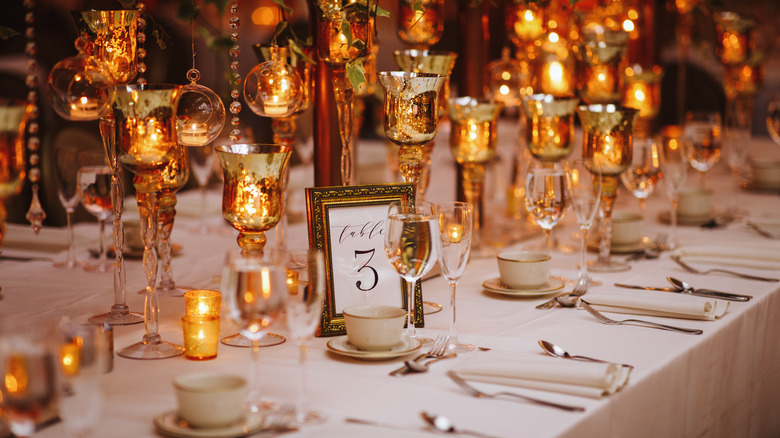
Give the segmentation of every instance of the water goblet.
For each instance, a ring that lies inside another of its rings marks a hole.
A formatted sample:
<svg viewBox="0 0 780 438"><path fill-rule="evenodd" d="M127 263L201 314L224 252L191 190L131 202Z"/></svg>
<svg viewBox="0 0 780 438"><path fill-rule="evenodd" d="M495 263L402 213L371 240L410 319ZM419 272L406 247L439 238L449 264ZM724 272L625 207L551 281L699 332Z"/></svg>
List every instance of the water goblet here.
<svg viewBox="0 0 780 438"><path fill-rule="evenodd" d="M105 162L105 155L99 152L84 151L78 156L82 165L77 172L77 192L79 201L86 210L97 218L99 227L99 247L98 260L95 264L87 263L83 266L85 270L95 270L99 272L108 272L113 265L107 261L107 249L104 242L105 228L105 221L113 216L111 189L111 170Z"/></svg>
<svg viewBox="0 0 780 438"><path fill-rule="evenodd" d="M566 183L566 174L562 166L546 167L537 164L530 167L527 174L525 192L525 204L527 212L544 231L545 237L544 249L549 255L553 248L551 233L552 228L561 220L570 201Z"/></svg>
<svg viewBox="0 0 780 438"><path fill-rule="evenodd" d="M439 238L439 228L433 204L425 202L414 205L406 201L393 201L389 206L384 228L384 245L386 254L391 265L406 282L407 310L407 322L405 335L411 343L418 339L414 322L422 320L422 308L417 306L415 301L415 283L428 273L436 262L438 257L436 242ZM423 338L422 343L431 342L433 340Z"/></svg>
<svg viewBox="0 0 780 438"><path fill-rule="evenodd" d="M669 248L674 249L680 245L677 238L677 217L679 194L685 182L688 164L682 141L679 135L675 135L671 132L667 132L662 143L660 167L667 194L671 202L672 209L670 215L670 220L672 228Z"/></svg>
<svg viewBox="0 0 780 438"><path fill-rule="evenodd" d="M59 261L54 263L55 267L75 268L81 266L76 257L73 235L72 216L79 201L76 176L79 165L80 167L79 156L82 149L79 145L59 145L55 148L54 153L56 167L55 167L57 179L57 192L60 202L65 209L66 213L66 225L68 246L67 255L64 261Z"/></svg>
<svg viewBox="0 0 780 438"><path fill-rule="evenodd" d="M619 177L630 165L632 160L633 124L639 110L610 104L606 105L581 105L577 109L583 128L583 159L591 159L599 165L590 169L591 172L599 171L598 175L602 182L600 205L600 216L603 220L598 259L590 264L590 270L604 272L617 272L631 269L628 264L615 261L611 259L612 213L619 183Z"/></svg>
<svg viewBox="0 0 780 438"><path fill-rule="evenodd" d="M305 253L305 265L296 264L299 268L293 271L298 274L297 281L289 282L289 296L287 300L286 315L286 321L292 339L299 348L299 365L296 411L296 421L302 425L322 423L326 419L323 413L309 409L307 397L307 381L306 356L308 344L314 333L322 313L325 290L325 278L324 257L321 251L309 250ZM298 263L304 260L297 259L290 261Z"/></svg>
<svg viewBox="0 0 780 438"><path fill-rule="evenodd" d="M721 133L722 127L720 114L716 112L688 112L685 117L684 132L684 147L689 164L699 173L699 187L704 189L706 172L708 171L719 161L721 153Z"/></svg>
<svg viewBox="0 0 780 438"><path fill-rule="evenodd" d="M657 182L660 178L661 174L660 167L660 155L659 146L657 142L650 138L643 138L634 140L632 164L627 170L620 174L620 178L624 186L631 192L634 197L638 199L641 212L644 217L646 207L646 200L654 191Z"/></svg>
<svg viewBox="0 0 780 438"><path fill-rule="evenodd" d="M269 326L282 315L289 295L287 279L286 259L281 252L270 250L262 254L254 252L231 252L227 255L222 275L221 288L222 295L227 301L230 318L238 325L241 335L250 340L252 345L251 352L252 365L248 405L253 412L274 410L272 404L261 401L261 394L259 386L261 374L258 361L259 357L260 341L264 337Z"/></svg>
<svg viewBox="0 0 780 438"><path fill-rule="evenodd" d="M580 261L579 282L583 281L588 275L586 257L587 233L593 222L595 215L599 208L602 185L601 180L598 176L600 172L599 165L592 160L573 160L568 164L567 175L567 182L571 199L571 207L576 215L577 223L581 231Z"/></svg>
<svg viewBox="0 0 780 438"><path fill-rule="evenodd" d="M436 242L442 274L447 280L450 286L450 317L447 348L449 352L460 353L474 350L474 345L459 343L456 331L456 287L468 263L472 238L473 220L471 205L463 202L450 202L435 205L435 210L437 214L439 230L439 238Z"/></svg>
<svg viewBox="0 0 780 438"><path fill-rule="evenodd" d="M207 194L207 186L214 169L217 157L211 144L198 147L190 147L188 152L190 169L198 184L198 188L200 197L200 203L199 224L191 230L199 234L208 234L210 230L206 223L206 212L207 204L206 200Z"/></svg>
<svg viewBox="0 0 780 438"><path fill-rule="evenodd" d="M4 324L0 338L0 375L4 376L0 383L0 415L15 437L31 437L35 433L36 423L41 422L45 417L53 414L57 399L56 378L56 369L50 341L52 329L40 320L30 324Z"/></svg>

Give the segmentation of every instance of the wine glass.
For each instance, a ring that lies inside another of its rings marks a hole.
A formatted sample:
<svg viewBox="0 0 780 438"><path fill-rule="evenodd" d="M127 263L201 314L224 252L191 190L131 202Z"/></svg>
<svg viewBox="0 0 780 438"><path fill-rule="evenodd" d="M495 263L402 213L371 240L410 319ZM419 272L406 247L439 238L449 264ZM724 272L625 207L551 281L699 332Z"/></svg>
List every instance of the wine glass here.
<svg viewBox="0 0 780 438"><path fill-rule="evenodd" d="M693 168L699 172L699 187L704 189L706 172L708 171L719 161L721 153L721 133L722 127L720 114L716 112L687 112L685 117L684 132L684 147L686 152L687 160Z"/></svg>
<svg viewBox="0 0 780 438"><path fill-rule="evenodd" d="M560 166L550 167L543 167L533 163L527 174L525 192L525 204L527 212L544 231L545 237L544 250L549 254L552 250L551 230L564 216L565 210L569 203L569 194L567 190L565 171Z"/></svg>
<svg viewBox="0 0 780 438"><path fill-rule="evenodd" d="M0 382L0 415L15 437L31 437L35 432L36 424L45 415L51 414L57 401L56 376L56 369L50 341L51 328L41 321L26 324L9 323L0 328L3 334L0 338L0 375L4 377Z"/></svg>
<svg viewBox="0 0 780 438"><path fill-rule="evenodd" d="M230 318L238 325L241 335L250 340L252 345L251 351L252 367L248 400L250 409L254 412L273 410L273 404L262 402L259 384L261 375L258 360L261 339L265 336L267 328L281 316L288 298L287 270L283 253L269 249L264 254L252 253L228 253L222 275L221 292L227 302Z"/></svg>
<svg viewBox="0 0 780 438"><path fill-rule="evenodd" d="M217 157L211 144L199 147L190 147L188 151L190 160L190 169L197 182L200 196L200 203L199 224L192 230L199 234L208 234L210 230L206 224L207 192L207 186L215 165Z"/></svg>
<svg viewBox="0 0 780 438"><path fill-rule="evenodd" d="M677 216L679 193L685 183L688 164L681 137L670 134L663 139L661 154L661 166L662 178L665 183L667 195L671 202L672 210L670 214L670 220L672 227L670 242L670 249L676 249L679 245L677 238Z"/></svg>
<svg viewBox="0 0 780 438"><path fill-rule="evenodd" d="M571 206L574 211L581 233L580 261L579 282L584 281L588 276L586 257L587 233L593 222L595 215L599 208L602 185L601 179L597 176L600 172L600 166L592 160L573 160L568 164L567 179L567 184L571 199Z"/></svg>
<svg viewBox="0 0 780 438"><path fill-rule="evenodd" d="M384 229L384 244L386 254L391 265L406 282L407 310L407 323L405 335L411 343L418 339L415 327L415 321L421 317L415 304L415 283L431 270L438 257L436 242L439 238L439 228L433 204L423 202L415 205L403 200L390 203ZM423 343L432 341L428 339L420 339Z"/></svg>
<svg viewBox="0 0 780 438"><path fill-rule="evenodd" d="M774 142L778 145L780 145L780 94L775 94L771 99L768 105L768 110L766 120L767 131Z"/></svg>
<svg viewBox="0 0 780 438"><path fill-rule="evenodd" d="M82 165L77 172L77 190L79 201L86 210L97 218L99 227L99 251L98 260L96 264L86 263L83 269L90 270L95 270L99 272L107 272L114 264L108 262L106 249L104 241L105 229L105 221L113 216L111 189L111 171L105 160L104 154L94 151L84 151L78 156Z"/></svg>
<svg viewBox="0 0 780 438"><path fill-rule="evenodd" d="M630 167L620 175L621 180L623 184L639 202L640 209L643 216L646 210L646 200L653 193L656 184L661 175L660 168L660 155L658 143L650 138L644 138L640 139L635 139L634 143L632 163Z"/></svg>
<svg viewBox="0 0 780 438"><path fill-rule="evenodd" d="M309 410L307 396L307 372L305 363L308 344L314 333L322 313L325 290L325 278L324 257L321 251L309 250L305 254L305 265L294 271L289 271L297 274L298 282L290 282L289 296L287 301L286 320L292 339L299 348L299 372L296 409L296 419L298 423L303 425L320 423L325 420L325 416L321 412ZM297 259L291 261L296 263L301 260Z"/></svg>
<svg viewBox="0 0 780 438"><path fill-rule="evenodd" d="M82 148L77 145L67 144L69 145L59 145L54 149L55 167L57 179L57 191L60 202L66 211L67 236L68 246L66 260L53 263L55 267L75 268L81 266L76 257L73 235L72 216L76 207L79 203L79 198L77 188L77 171L80 164L79 158Z"/></svg>
<svg viewBox="0 0 780 438"><path fill-rule="evenodd" d="M79 438L89 436L99 419L102 402L101 378L105 368L105 357L103 353L108 347L97 333L101 326L94 325L76 325L65 319L61 322L57 344L57 358L59 382L59 400L60 416L64 423L66 432L70 437Z"/></svg>
<svg viewBox="0 0 780 438"><path fill-rule="evenodd" d="M456 321L456 287L468 263L472 238L473 220L471 204L463 202L438 203L435 207L438 219L439 231L439 237L436 241L442 273L449 283L451 292L450 299L451 316L450 318L447 348L449 352L460 353L474 350L474 345L459 343L455 327Z"/></svg>

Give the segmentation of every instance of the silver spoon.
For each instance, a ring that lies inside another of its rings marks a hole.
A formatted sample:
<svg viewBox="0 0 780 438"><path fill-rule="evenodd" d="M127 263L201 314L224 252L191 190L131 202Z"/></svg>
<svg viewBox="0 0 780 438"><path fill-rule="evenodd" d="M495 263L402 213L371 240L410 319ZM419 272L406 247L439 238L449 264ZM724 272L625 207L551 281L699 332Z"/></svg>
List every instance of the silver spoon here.
<svg viewBox="0 0 780 438"><path fill-rule="evenodd" d="M714 298L718 298L731 301L749 301L753 296L722 292L706 289L696 289L686 282L672 277L666 277L667 280L681 292L699 296L704 296Z"/></svg>
<svg viewBox="0 0 780 438"><path fill-rule="evenodd" d="M408 371L401 373L404 374L411 372L420 373L429 371L429 366L434 363L438 361L452 358L457 357L457 353L452 353L447 355L430 360L424 364L420 362L411 360L405 361Z"/></svg>
<svg viewBox="0 0 780 438"><path fill-rule="evenodd" d="M545 352L551 356L559 358L569 359L602 363L612 363L607 361L584 356L572 355L565 350L563 348L552 343L544 340L539 340L538 342L541 347ZM633 365L623 364L619 365L633 369Z"/></svg>
<svg viewBox="0 0 780 438"><path fill-rule="evenodd" d="M456 429L449 419L440 415L431 414L427 412L421 412L421 416L426 423L433 427L436 431L440 432L456 434L464 434L484 438L494 438L489 435L473 431L462 429Z"/></svg>

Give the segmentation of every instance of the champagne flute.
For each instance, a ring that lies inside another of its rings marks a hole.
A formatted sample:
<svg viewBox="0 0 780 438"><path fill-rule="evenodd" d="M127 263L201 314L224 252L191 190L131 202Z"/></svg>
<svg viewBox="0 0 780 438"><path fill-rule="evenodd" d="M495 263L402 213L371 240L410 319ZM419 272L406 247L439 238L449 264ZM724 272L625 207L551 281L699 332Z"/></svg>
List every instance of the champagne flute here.
<svg viewBox="0 0 780 438"><path fill-rule="evenodd" d="M455 353L473 351L474 345L459 343L455 327L456 321L456 287L468 263L472 238L473 220L471 204L461 202L439 203L435 207L438 219L439 231L439 237L436 241L440 264L443 275L448 281L451 290L450 301L451 314L449 328L447 351Z"/></svg>
<svg viewBox="0 0 780 438"><path fill-rule="evenodd" d="M188 152L190 160L190 169L197 182L200 196L199 224L195 227L191 230L201 235L210 233L210 229L206 224L207 194L207 186L214 169L217 160L217 156L211 145L206 145L199 147L189 147Z"/></svg>
<svg viewBox="0 0 780 438"><path fill-rule="evenodd" d="M56 167L57 185L57 191L60 202L65 209L66 213L66 224L68 246L66 260L53 263L55 267L75 268L82 266L76 258L73 234L72 220L72 216L79 201L77 186L76 172L79 166L79 155L82 149L80 146L68 144L69 145L59 145L55 148L54 153Z"/></svg>
<svg viewBox="0 0 780 438"><path fill-rule="evenodd" d="M299 370L296 409L296 421L302 425L307 425L321 423L326 419L323 413L309 409L307 397L307 372L305 364L308 343L314 334L316 326L322 313L325 290L325 278L324 257L321 251L309 250L305 254L305 265L298 270L288 272L295 272L298 276L298 282L289 282L290 287L286 310L286 321L290 332L290 336L299 349ZM299 259L290 260L298 266Z"/></svg>
<svg viewBox="0 0 780 438"><path fill-rule="evenodd" d="M677 217L679 193L685 183L687 168L686 154L684 153L682 141L679 137L672 134L671 136L664 138L661 153L661 166L662 178L665 183L667 195L671 202L672 210L670 216L670 220L672 227L670 243L670 249L676 249L679 245L677 238Z"/></svg>
<svg viewBox="0 0 780 438"><path fill-rule="evenodd" d="M569 203L569 195L567 191L565 170L558 166L554 167L536 167L533 163L527 174L525 194L525 204L527 212L544 231L545 237L545 243L544 250L549 254L552 250L551 230L564 216L565 210Z"/></svg>
<svg viewBox="0 0 780 438"><path fill-rule="evenodd" d="M384 244L386 254L391 265L406 282L407 310L407 325L405 335L409 341L413 342L418 339L415 327L415 320L422 320L422 315L415 305L415 283L431 270L438 257L436 242L438 238L439 229L433 204L422 202L415 206L407 201L395 201L390 203L384 229ZM422 338L422 343L433 342L429 339Z"/></svg>
<svg viewBox="0 0 780 438"><path fill-rule="evenodd" d="M704 189L706 172L708 171L719 161L721 153L721 133L722 127L720 114L716 112L687 112L685 117L684 134L684 144L687 157L687 160L693 168L699 172L699 187Z"/></svg>
<svg viewBox="0 0 780 438"><path fill-rule="evenodd" d="M581 231L580 263L579 282L584 281L588 276L586 257L587 233L593 222L595 215L599 208L602 185L602 180L598 176L601 172L600 166L592 160L573 160L568 164L567 179L567 185L572 200L571 204Z"/></svg>
<svg viewBox="0 0 780 438"><path fill-rule="evenodd" d="M654 192L655 186L661 175L659 145L650 138L644 138L640 139L635 139L634 143L632 163L630 167L619 175L624 186L631 192L634 197L638 199L641 212L644 218L646 207L646 199Z"/></svg>
<svg viewBox="0 0 780 438"><path fill-rule="evenodd" d="M258 361L261 341L270 325L282 315L288 297L287 272L284 258L281 252L266 250L264 254L245 252L241 254L231 252L227 256L222 275L221 292L227 301L230 318L238 325L241 334L252 342L251 351L252 366L248 404L251 411L256 412L274 410L274 404L262 401L259 385L261 374Z"/></svg>
<svg viewBox="0 0 780 438"><path fill-rule="evenodd" d="M79 200L86 210L97 218L99 227L99 255L97 264L85 264L85 270L96 270L100 272L107 272L114 264L108 262L106 249L104 241L105 221L112 217L113 212L111 192L111 170L105 162L105 157L102 153L85 151L80 156L80 160L84 165L77 170L77 189Z"/></svg>
<svg viewBox="0 0 780 438"><path fill-rule="evenodd" d="M89 436L99 419L102 402L101 378L105 365L105 357L102 353L108 347L102 342L103 337L96 335L101 326L93 325L75 325L66 319L61 322L59 334L57 341L57 365L59 380L59 400L60 416L64 423L66 432L70 437L81 438Z"/></svg>
<svg viewBox="0 0 780 438"><path fill-rule="evenodd" d="M57 399L56 380L56 368L49 341L51 329L38 320L35 324L5 324L0 329L3 334L0 338L0 375L4 377L0 382L0 415L15 437L30 437L35 433L36 425L45 416L52 414Z"/></svg>

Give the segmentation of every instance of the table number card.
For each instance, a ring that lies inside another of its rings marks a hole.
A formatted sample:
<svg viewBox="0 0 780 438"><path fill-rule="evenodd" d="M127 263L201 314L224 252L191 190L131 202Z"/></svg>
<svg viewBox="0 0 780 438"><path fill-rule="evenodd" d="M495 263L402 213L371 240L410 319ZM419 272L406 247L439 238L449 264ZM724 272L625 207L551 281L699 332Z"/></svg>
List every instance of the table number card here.
<svg viewBox="0 0 780 438"><path fill-rule="evenodd" d="M317 336L332 336L346 334L342 310L350 305L371 304L384 304L407 308L406 284L388 262L384 247L384 224L389 204L396 200L414 200L413 184L382 184L375 185L311 188L306 188L307 210L310 247L322 250L325 255L327 291ZM415 326L423 327L422 295L420 282L415 283Z"/></svg>

